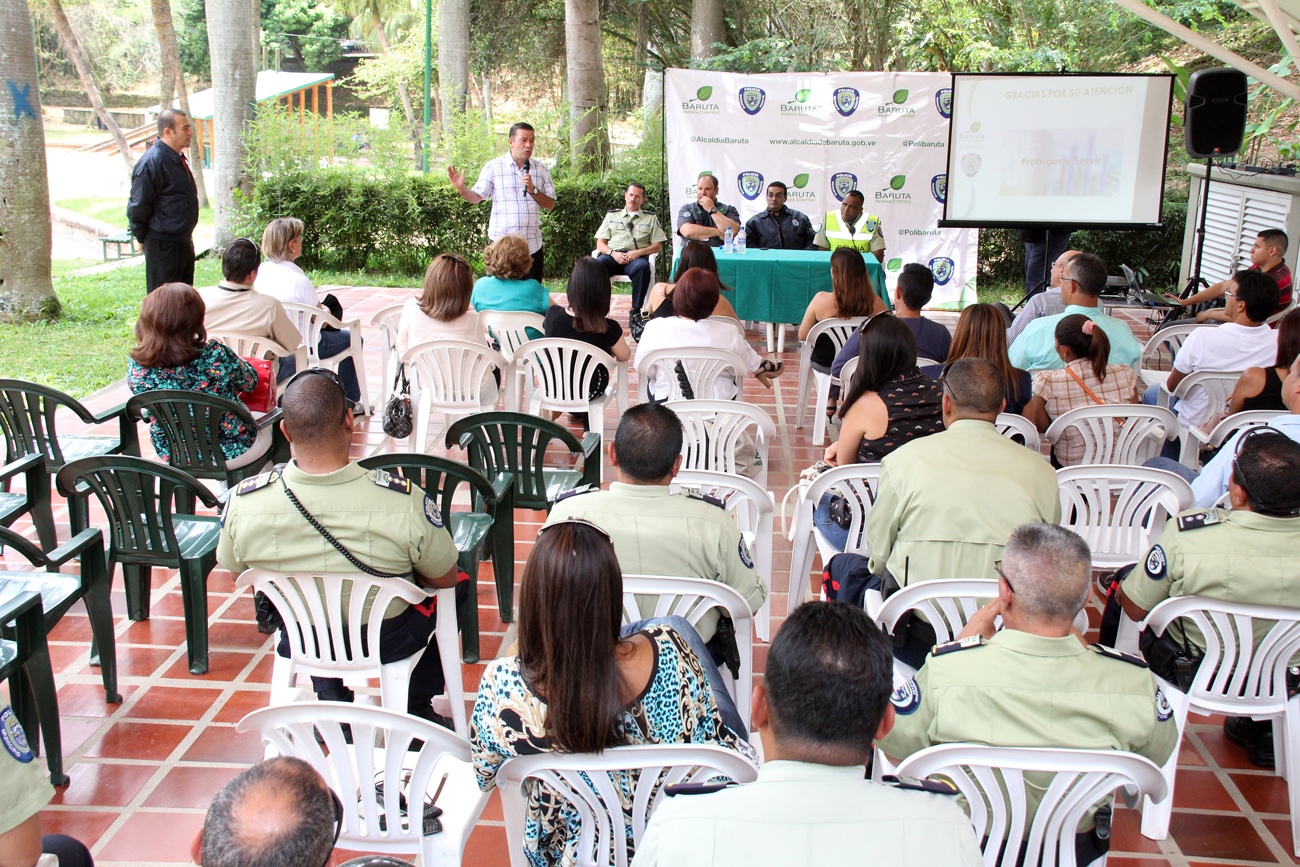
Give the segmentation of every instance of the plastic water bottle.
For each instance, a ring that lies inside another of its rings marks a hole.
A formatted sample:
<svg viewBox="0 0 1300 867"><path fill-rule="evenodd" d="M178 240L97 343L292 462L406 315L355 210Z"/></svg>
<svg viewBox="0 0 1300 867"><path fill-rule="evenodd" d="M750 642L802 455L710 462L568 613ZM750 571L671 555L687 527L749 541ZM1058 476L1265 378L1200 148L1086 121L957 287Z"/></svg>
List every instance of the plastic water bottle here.
<svg viewBox="0 0 1300 867"><path fill-rule="evenodd" d="M727 253L734 253L733 230L729 227L725 230L724 237L723 251Z"/></svg>
<svg viewBox="0 0 1300 867"><path fill-rule="evenodd" d="M746 243L746 231L742 228L736 237L734 242L735 252L741 254L745 253Z"/></svg>

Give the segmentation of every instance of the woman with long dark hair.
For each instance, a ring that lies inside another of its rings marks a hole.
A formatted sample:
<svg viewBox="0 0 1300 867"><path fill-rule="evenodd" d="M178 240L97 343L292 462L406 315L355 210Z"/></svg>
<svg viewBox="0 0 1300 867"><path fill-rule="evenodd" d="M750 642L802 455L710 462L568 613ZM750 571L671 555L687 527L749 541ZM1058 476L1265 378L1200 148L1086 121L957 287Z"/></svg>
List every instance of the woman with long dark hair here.
<svg viewBox="0 0 1300 867"><path fill-rule="evenodd" d="M565 338L589 344L609 354L617 361L627 361L631 356L631 351L623 335L623 327L608 316L612 303L610 278L607 270L597 259L583 256L575 265L567 284L565 306L552 304L546 312L543 328L545 337ZM601 365L593 374L590 384L589 397L594 398L604 393L609 383L609 372ZM571 413L572 417L583 425L584 431L590 427L586 413Z"/></svg>
<svg viewBox="0 0 1300 867"><path fill-rule="evenodd" d="M1014 367L1009 358L1006 336L1006 320L993 304L977 303L963 309L954 332L951 348L944 364L925 368L924 372L937 379L948 365L962 358L977 357L990 361L1002 372L1006 385L1004 413L1021 414L1030 400L1032 392L1032 377L1027 371Z"/></svg>
<svg viewBox="0 0 1300 867"><path fill-rule="evenodd" d="M692 240L685 245L679 258L672 282L657 282L649 294L643 310L650 315L646 318L663 318L675 315L673 303L673 290L678 279L689 270L693 268L700 268L718 274L718 269L713 247L706 242ZM734 309L726 297L720 294L715 306L710 315L727 316L734 319L738 318ZM731 287L719 283L720 291L730 291Z"/></svg>
<svg viewBox="0 0 1300 867"><path fill-rule="evenodd" d="M847 247L840 247L832 253L830 264L832 280L832 292L818 292L810 302L798 330L799 341L806 340L811 330L818 322L828 319L846 319L869 316L888 311L888 305L877 295L861 252ZM814 346L810 358L812 367L828 374L836 353L836 346L828 336L822 334ZM839 394L839 385L832 385L826 410L828 418L833 416Z"/></svg>
<svg viewBox="0 0 1300 867"><path fill-rule="evenodd" d="M480 682L470 730L474 766L481 789L491 791L501 764L509 758L546 752L597 753L614 746L661 743L713 744L731 748L752 759L753 748L724 723L702 662L683 633L691 627L679 618L665 618L681 628L650 621L627 635L621 627L623 604L622 577L612 543L603 530L586 521L564 520L542 527L519 584L518 655L501 657L488 664ZM532 864L571 864L578 860L578 813L567 801L534 780L526 784L528 816L523 847ZM631 795L637 778L634 771L621 780L620 795L630 830L626 842L631 857ZM611 853L595 853L598 864L612 861Z"/></svg>
<svg viewBox="0 0 1300 867"><path fill-rule="evenodd" d="M1289 311L1278 323L1277 341L1278 349L1273 367L1268 368L1256 367L1248 368L1239 379L1230 402L1229 414L1251 410L1269 410L1288 411L1281 398L1282 384L1292 364L1300 353L1300 308Z"/></svg>

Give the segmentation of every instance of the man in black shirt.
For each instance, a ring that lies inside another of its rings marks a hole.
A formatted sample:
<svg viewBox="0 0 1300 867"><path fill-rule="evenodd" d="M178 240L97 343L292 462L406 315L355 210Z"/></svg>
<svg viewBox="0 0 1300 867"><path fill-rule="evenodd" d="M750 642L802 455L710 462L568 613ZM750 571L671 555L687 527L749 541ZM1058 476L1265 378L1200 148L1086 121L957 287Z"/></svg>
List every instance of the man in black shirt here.
<svg viewBox="0 0 1300 867"><path fill-rule="evenodd" d="M146 263L146 287L148 293L164 283L177 282L193 284L195 255L192 234L198 221L199 209L196 183L184 155L192 136L191 120L180 109L164 108L158 116L158 135L153 146L135 164L127 213L131 233L143 246Z"/></svg>
<svg viewBox="0 0 1300 867"><path fill-rule="evenodd" d="M739 213L734 206L718 202L718 181L713 175L705 173L699 176L696 187L697 201L682 207L678 214L676 229L678 235L688 240L702 240L714 247L723 246L726 228L731 228L733 235L739 234L741 228Z"/></svg>
<svg viewBox="0 0 1300 867"><path fill-rule="evenodd" d="M765 249L793 249L798 250L813 249L815 231L812 223L805 214L785 207L787 188L784 183L777 181L769 185L767 191L767 211L750 219L745 226L747 247Z"/></svg>

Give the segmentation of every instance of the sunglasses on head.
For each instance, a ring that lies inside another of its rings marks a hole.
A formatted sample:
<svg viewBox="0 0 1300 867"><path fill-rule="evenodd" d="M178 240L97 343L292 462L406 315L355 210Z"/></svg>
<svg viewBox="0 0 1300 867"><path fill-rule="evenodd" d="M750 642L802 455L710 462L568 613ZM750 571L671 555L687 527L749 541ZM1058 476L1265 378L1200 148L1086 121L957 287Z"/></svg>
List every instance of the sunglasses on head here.
<svg viewBox="0 0 1300 867"><path fill-rule="evenodd" d="M345 414L349 410L356 411L356 404L346 395L346 389L338 375L334 372L325 368L309 368L298 372L291 376L285 387L285 393L296 381L309 376L318 376L329 380L337 386L343 398Z"/></svg>

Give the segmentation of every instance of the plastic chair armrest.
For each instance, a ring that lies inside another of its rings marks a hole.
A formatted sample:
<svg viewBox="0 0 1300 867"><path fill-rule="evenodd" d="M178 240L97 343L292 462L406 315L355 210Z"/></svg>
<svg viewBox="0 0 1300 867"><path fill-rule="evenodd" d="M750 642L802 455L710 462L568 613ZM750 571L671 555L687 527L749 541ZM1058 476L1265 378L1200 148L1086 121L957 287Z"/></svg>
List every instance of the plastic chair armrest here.
<svg viewBox="0 0 1300 867"><path fill-rule="evenodd" d="M25 591L18 594L6 604L0 606L0 624L7 625L26 615L30 616L34 607L41 620L41 633L44 634L43 613L43 607L40 593L35 591Z"/></svg>
<svg viewBox="0 0 1300 867"><path fill-rule="evenodd" d="M490 482L498 505L504 500L507 494L512 488L514 484L514 473L504 472L499 474Z"/></svg>
<svg viewBox="0 0 1300 867"><path fill-rule="evenodd" d="M33 480L30 475L34 471L45 472L45 460L43 455L36 453L30 453L0 467L0 480L7 480L21 473L29 474L28 480L29 488Z"/></svg>
<svg viewBox="0 0 1300 867"><path fill-rule="evenodd" d="M87 421L99 424L106 422L115 418L119 418L126 415L126 409L127 403L123 403L102 412L98 414L88 415Z"/></svg>
<svg viewBox="0 0 1300 867"><path fill-rule="evenodd" d="M67 542L45 555L46 564L48 571L55 571L65 563L97 545L102 551L103 545L103 538L102 531L97 528L90 528L80 532Z"/></svg>
<svg viewBox="0 0 1300 867"><path fill-rule="evenodd" d="M580 484L585 485L594 485L599 487L602 467L601 444L602 439L599 433L593 431L585 434L581 442L583 458L583 469Z"/></svg>
<svg viewBox="0 0 1300 867"><path fill-rule="evenodd" d="M0 527L0 545L7 545L13 548L24 558L34 565L41 566L46 564L47 558L37 545L8 527Z"/></svg>
<svg viewBox="0 0 1300 867"><path fill-rule="evenodd" d="M255 419L256 425L259 429L264 429L273 425L281 419L283 413L281 407L276 407Z"/></svg>

